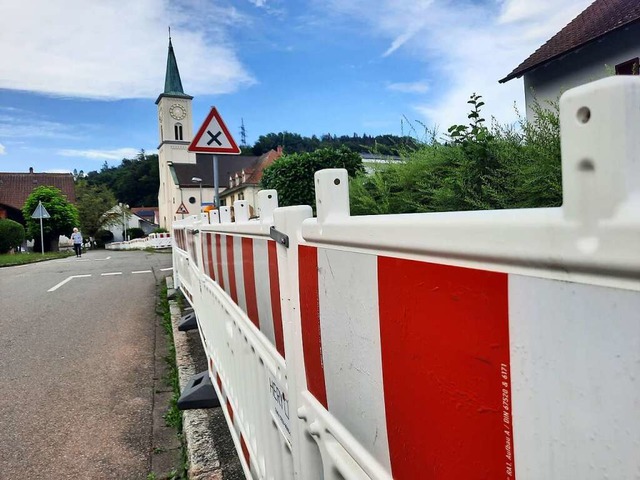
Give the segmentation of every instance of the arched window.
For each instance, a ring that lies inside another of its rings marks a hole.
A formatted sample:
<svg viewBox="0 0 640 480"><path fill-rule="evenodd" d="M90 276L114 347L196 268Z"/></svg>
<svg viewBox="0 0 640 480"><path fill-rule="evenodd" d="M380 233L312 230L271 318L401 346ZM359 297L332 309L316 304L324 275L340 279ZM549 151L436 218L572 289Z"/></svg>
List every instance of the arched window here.
<svg viewBox="0 0 640 480"><path fill-rule="evenodd" d="M177 123L174 125L175 139L176 140L183 140L183 128L181 123Z"/></svg>

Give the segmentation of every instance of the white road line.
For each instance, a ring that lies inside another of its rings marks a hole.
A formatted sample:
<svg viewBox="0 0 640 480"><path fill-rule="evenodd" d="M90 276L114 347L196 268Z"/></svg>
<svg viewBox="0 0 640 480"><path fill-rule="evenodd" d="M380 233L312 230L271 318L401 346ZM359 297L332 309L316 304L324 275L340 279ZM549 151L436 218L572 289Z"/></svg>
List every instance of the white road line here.
<svg viewBox="0 0 640 480"><path fill-rule="evenodd" d="M62 281L50 289L49 288L48 292L52 292L56 290L71 280L75 278L82 278L91 277L91 274L87 274L83 275L77 275L71 276Z"/></svg>
<svg viewBox="0 0 640 480"><path fill-rule="evenodd" d="M142 271L133 271L130 273L135 274L148 273L152 273L152 270L144 270Z"/></svg>
<svg viewBox="0 0 640 480"><path fill-rule="evenodd" d="M159 270L161 271L168 271L173 269L173 267L168 267L170 268L165 268Z"/></svg>
<svg viewBox="0 0 640 480"><path fill-rule="evenodd" d="M109 273L102 273L101 276L109 276L118 275L122 275L122 272L111 272Z"/></svg>
<svg viewBox="0 0 640 480"><path fill-rule="evenodd" d="M93 259L96 261L105 261L111 259L111 256L108 256L108 257L100 259Z"/></svg>

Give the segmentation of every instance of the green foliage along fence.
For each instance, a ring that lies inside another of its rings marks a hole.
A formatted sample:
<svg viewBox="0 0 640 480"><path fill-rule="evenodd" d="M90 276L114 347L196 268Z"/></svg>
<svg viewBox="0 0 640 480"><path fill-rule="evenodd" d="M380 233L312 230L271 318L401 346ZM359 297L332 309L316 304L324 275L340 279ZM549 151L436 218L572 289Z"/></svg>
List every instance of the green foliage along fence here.
<svg viewBox="0 0 640 480"><path fill-rule="evenodd" d="M521 118L517 126L502 126L494 122L489 128L481 115L482 98L474 94L469 101L472 109L468 116L470 125L455 125L449 128L447 138L438 141L433 135L430 141L406 155L403 163L383 165L370 175L359 175L350 183L351 211L354 215L474 210L488 209L551 207L562 205L559 123L557 105L550 105L550 110L535 105L536 118L532 122Z"/></svg>

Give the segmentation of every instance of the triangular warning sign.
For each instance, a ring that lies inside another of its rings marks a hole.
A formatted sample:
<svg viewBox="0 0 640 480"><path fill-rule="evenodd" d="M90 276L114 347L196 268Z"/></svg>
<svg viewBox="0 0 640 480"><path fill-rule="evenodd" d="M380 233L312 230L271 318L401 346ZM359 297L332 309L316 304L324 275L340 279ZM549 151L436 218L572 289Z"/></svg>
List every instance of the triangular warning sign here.
<svg viewBox="0 0 640 480"><path fill-rule="evenodd" d="M32 212L31 218L38 219L43 218L41 219L46 219L50 218L50 215L42 203L43 202L39 202L38 206L36 208L33 213Z"/></svg>
<svg viewBox="0 0 640 480"><path fill-rule="evenodd" d="M178 209L177 208L176 214L188 214L189 212L184 203L182 202Z"/></svg>
<svg viewBox="0 0 640 480"><path fill-rule="evenodd" d="M216 108L212 107L210 112L191 143L188 148L189 152L210 153L239 154L242 153L228 130Z"/></svg>

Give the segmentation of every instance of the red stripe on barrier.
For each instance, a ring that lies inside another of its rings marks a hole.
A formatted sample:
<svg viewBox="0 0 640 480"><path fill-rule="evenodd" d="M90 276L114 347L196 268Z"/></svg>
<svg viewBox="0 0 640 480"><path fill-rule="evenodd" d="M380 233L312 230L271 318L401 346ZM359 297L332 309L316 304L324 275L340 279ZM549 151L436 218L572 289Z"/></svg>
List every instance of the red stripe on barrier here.
<svg viewBox="0 0 640 480"><path fill-rule="evenodd" d="M237 292L235 271L234 250L233 242L234 238L233 236L226 236L226 249L227 261L229 285L229 293L231 297L236 304L238 303L238 299Z"/></svg>
<svg viewBox="0 0 640 480"><path fill-rule="evenodd" d="M207 256L207 261L208 271L209 277L215 281L215 271L213 263L212 239L212 234L206 234L206 246L208 255Z"/></svg>
<svg viewBox="0 0 640 480"><path fill-rule="evenodd" d="M324 407L328 409L324 369L323 365L319 306L318 277L318 268L317 251L316 247L299 246L299 271L300 307L303 349L306 376L308 389Z"/></svg>
<svg viewBox="0 0 640 480"><path fill-rule="evenodd" d="M201 238L201 250L203 262L203 267L205 275L210 276L208 269L208 261L206 245L206 237L209 236L205 233L203 233L204 237Z"/></svg>
<svg viewBox="0 0 640 480"><path fill-rule="evenodd" d="M254 265L253 246L253 240L250 238L242 238L243 275L244 279L245 296L247 307L247 315L258 329L260 328L257 303Z"/></svg>
<svg viewBox="0 0 640 480"><path fill-rule="evenodd" d="M221 234L216 234L216 253L217 275L217 281L221 288L225 289L223 273L222 267L221 248Z"/></svg>
<svg viewBox="0 0 640 480"><path fill-rule="evenodd" d="M227 408L230 418L231 423L233 426L234 422L234 411L229 401L227 401Z"/></svg>
<svg viewBox="0 0 640 480"><path fill-rule="evenodd" d="M285 355L283 330L281 308L280 301L279 278L277 259L277 250L275 241L268 240L267 244L268 248L269 274L271 302L275 341L275 345L277 350L284 359Z"/></svg>
<svg viewBox="0 0 640 480"><path fill-rule="evenodd" d="M378 285L381 341L386 419L393 479L436 478L440 480L456 480L466 478L515 479L512 442L509 359L508 305L508 282L506 274L384 257L378 257Z"/></svg>
<svg viewBox="0 0 640 480"><path fill-rule="evenodd" d="M250 454L243 435L240 435L241 451L242 449L243 456L246 462L248 467L250 468L251 463L250 462Z"/></svg>

